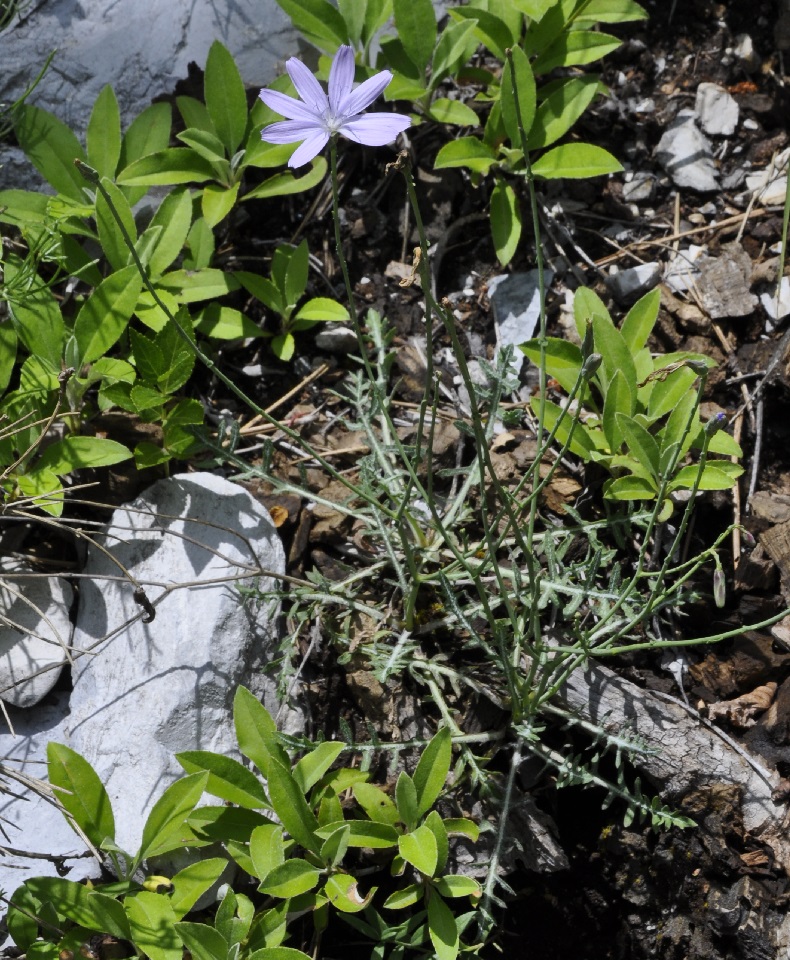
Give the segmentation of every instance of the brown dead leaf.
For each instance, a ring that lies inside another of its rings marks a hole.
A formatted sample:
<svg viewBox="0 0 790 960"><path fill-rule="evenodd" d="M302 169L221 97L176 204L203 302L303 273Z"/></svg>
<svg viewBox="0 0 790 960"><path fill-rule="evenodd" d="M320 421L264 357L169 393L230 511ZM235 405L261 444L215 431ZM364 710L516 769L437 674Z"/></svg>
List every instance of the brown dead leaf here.
<svg viewBox="0 0 790 960"><path fill-rule="evenodd" d="M706 710L708 718L714 722L724 720L737 729L748 729L756 724L758 715L768 710L772 703L777 690L777 685L774 681L758 687L752 691L732 700L708 705Z"/></svg>
<svg viewBox="0 0 790 960"><path fill-rule="evenodd" d="M269 508L269 513L276 528L280 528L288 519L289 514L287 509L285 507L278 505L274 505Z"/></svg>

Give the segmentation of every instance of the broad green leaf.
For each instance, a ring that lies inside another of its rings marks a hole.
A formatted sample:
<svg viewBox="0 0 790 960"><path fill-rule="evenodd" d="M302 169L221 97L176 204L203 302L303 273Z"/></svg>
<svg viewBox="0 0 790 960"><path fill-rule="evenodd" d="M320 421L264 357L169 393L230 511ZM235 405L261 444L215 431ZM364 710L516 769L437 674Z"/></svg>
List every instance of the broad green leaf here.
<svg viewBox="0 0 790 960"><path fill-rule="evenodd" d="M420 816L430 810L443 790L449 773L452 756L452 742L450 730L446 727L442 727L425 748L413 775L413 780L416 790L418 804L417 811Z"/></svg>
<svg viewBox="0 0 790 960"><path fill-rule="evenodd" d="M205 103L191 96L178 96L176 100L176 106L184 122L185 131L190 129L203 131L211 134L216 138L217 132ZM224 149L220 154L224 156Z"/></svg>
<svg viewBox="0 0 790 960"><path fill-rule="evenodd" d="M449 875L442 878L434 884L443 897L454 898L468 896L476 899L482 895L482 890L479 882L470 877L459 875Z"/></svg>
<svg viewBox="0 0 790 960"><path fill-rule="evenodd" d="M604 484L604 495L607 499L628 501L629 500L655 500L656 492L654 486L650 481L642 477L631 475L608 481Z"/></svg>
<svg viewBox="0 0 790 960"><path fill-rule="evenodd" d="M18 950L26 951L38 938L39 928L36 912L41 905L24 883L14 891L9 902L6 923L9 932Z"/></svg>
<svg viewBox="0 0 790 960"><path fill-rule="evenodd" d="M401 836L398 842L398 847L401 857L413 866L421 873L428 877L433 877L436 871L438 855L436 839L430 828L424 824L414 831Z"/></svg>
<svg viewBox="0 0 790 960"><path fill-rule="evenodd" d="M315 889L319 882L321 875L320 871L305 861L298 859L291 859L274 868L265 876L258 889L261 893L282 898L291 898Z"/></svg>
<svg viewBox="0 0 790 960"><path fill-rule="evenodd" d="M434 165L434 169L465 167L473 171L485 174L496 160L494 150L475 137L463 137L445 144L438 152Z"/></svg>
<svg viewBox="0 0 790 960"><path fill-rule="evenodd" d="M242 201L253 199L260 199L294 194L311 189L319 184L324 180L327 170L327 162L324 157L320 156L313 159L307 172L298 177L291 172L283 172L271 177L241 197Z"/></svg>
<svg viewBox="0 0 790 960"><path fill-rule="evenodd" d="M480 829L475 822L465 818L448 818L443 820L444 826L449 836L463 836L475 843L479 837Z"/></svg>
<svg viewBox="0 0 790 960"><path fill-rule="evenodd" d="M9 223L20 228L27 227L35 223L41 224L45 223L48 217L48 210L49 196L33 191L14 189L0 190L0 222Z"/></svg>
<svg viewBox="0 0 790 960"><path fill-rule="evenodd" d="M74 200L84 202L86 194L83 189L88 185L74 165L74 159L86 160L85 152L73 132L55 116L40 108L27 104L23 104L14 110L14 130L21 147L36 169L57 191Z"/></svg>
<svg viewBox="0 0 790 960"><path fill-rule="evenodd" d="M214 926L227 942L232 950L246 941L255 912L255 908L250 899L242 893L236 894L232 889L227 888L215 915Z"/></svg>
<svg viewBox="0 0 790 960"><path fill-rule="evenodd" d="M187 246L189 250L189 256L184 258L183 265L185 269L193 271L210 266L214 254L215 246L213 231L202 216L194 222L189 232L187 240Z"/></svg>
<svg viewBox="0 0 790 960"><path fill-rule="evenodd" d="M40 901L57 904L57 912L89 930L106 933L122 938L129 938L129 926L120 903L105 895L90 892L84 885L58 877L36 877L26 880L27 889Z"/></svg>
<svg viewBox="0 0 790 960"><path fill-rule="evenodd" d="M352 787L355 798L366 814L373 821L392 826L400 820L397 808L391 798L378 786L365 782L359 782Z"/></svg>
<svg viewBox="0 0 790 960"><path fill-rule="evenodd" d="M348 849L350 832L348 825L345 824L334 831L323 843L321 847L321 859L332 866L337 866L344 858Z"/></svg>
<svg viewBox="0 0 790 960"><path fill-rule="evenodd" d="M278 286L285 296L286 305L292 306L303 296L308 282L309 252L306 240L304 240L294 248L287 248L283 245L278 246L273 259L272 274L274 278L279 255L283 252L285 257L281 260L285 268L278 281Z"/></svg>
<svg viewBox="0 0 790 960"><path fill-rule="evenodd" d="M57 441L46 448L36 464L37 469L50 471L62 477L78 469L106 466L127 460L131 457L131 452L123 445L113 440L95 437L81 436L69 436Z"/></svg>
<svg viewBox="0 0 790 960"><path fill-rule="evenodd" d="M413 905L423 898L423 889L422 884L411 884L395 892L389 896L383 904L383 907L387 909L402 909Z"/></svg>
<svg viewBox="0 0 790 960"><path fill-rule="evenodd" d="M743 474L743 467L739 465L726 460L710 460L706 463L698 484L698 490L728 490L733 487L738 477ZM688 465L678 472L670 485L670 491L681 489L692 489L700 473L700 465Z"/></svg>
<svg viewBox="0 0 790 960"><path fill-rule="evenodd" d="M435 872L439 872L445 869L449 853L449 843L447 831L444 825L442 818L436 810L432 810L425 819L424 825L430 829L433 834L436 841L437 851L437 863Z"/></svg>
<svg viewBox="0 0 790 960"><path fill-rule="evenodd" d="M621 326L621 334L632 355L636 355L646 344L657 319L660 303L660 288L655 288L642 297L629 311Z"/></svg>
<svg viewBox="0 0 790 960"><path fill-rule="evenodd" d="M200 156L211 163L216 173L223 172L223 180L230 175L230 166L225 156L225 148L222 142L214 133L196 128L189 128L176 135L178 139L191 148Z"/></svg>
<svg viewBox="0 0 790 960"><path fill-rule="evenodd" d="M512 259L518 247L522 230L522 219L519 201L511 185L502 180L498 180L492 192L490 203L491 227L495 250L501 266L506 266Z"/></svg>
<svg viewBox="0 0 790 960"><path fill-rule="evenodd" d="M398 36L409 58L423 72L431 60L437 39L437 28L436 17L431 0L394 0L393 4L395 24Z"/></svg>
<svg viewBox="0 0 790 960"><path fill-rule="evenodd" d="M431 896L427 905L429 935L435 951L436 960L456 960L459 950L459 937L454 915L438 893Z"/></svg>
<svg viewBox="0 0 790 960"><path fill-rule="evenodd" d="M173 890L168 899L177 920L190 911L203 894L217 881L228 867L227 859L220 857L199 860L186 866L172 877Z"/></svg>
<svg viewBox="0 0 790 960"><path fill-rule="evenodd" d="M247 960L312 960L309 956L298 949L282 946L268 947L257 950L248 956ZM282 4L283 0L277 0L278 3Z"/></svg>
<svg viewBox="0 0 790 960"><path fill-rule="evenodd" d="M679 451L680 456L684 456L691 445L692 439L696 431L695 426L699 421L695 394L688 390L678 402L670 415L664 428L661 432L661 443L662 473L665 457L665 452L673 448Z"/></svg>
<svg viewBox="0 0 790 960"><path fill-rule="evenodd" d="M315 834L318 827L318 822L306 802L303 794L291 771L274 759L270 759L266 773L268 782L269 798L276 814L294 840L307 850L320 856L320 842Z"/></svg>
<svg viewBox="0 0 790 960"><path fill-rule="evenodd" d="M165 149L169 144L172 119L171 105L167 103L156 103L147 108L132 121L122 140L121 153L117 169L122 170L140 158ZM130 205L132 206L142 198L148 190L145 186L139 187L125 187L124 192Z"/></svg>
<svg viewBox="0 0 790 960"><path fill-rule="evenodd" d="M206 268L197 271L177 270L166 273L158 281L160 287L172 292L180 303L187 304L221 297L237 289L239 283L233 276L218 269Z"/></svg>
<svg viewBox="0 0 790 960"><path fill-rule="evenodd" d="M659 463L660 453L658 444L655 439L644 427L631 417L619 412L616 416L617 423L630 451L650 472L657 479L659 475Z"/></svg>
<svg viewBox="0 0 790 960"><path fill-rule="evenodd" d="M334 300L324 297L317 297L311 299L300 308L294 316L291 329L296 330L300 329L299 321L309 324L320 322L347 322L350 318L348 310L341 304Z"/></svg>
<svg viewBox="0 0 790 960"><path fill-rule="evenodd" d="M479 126L479 119L475 111L465 104L458 101L445 98L438 98L431 103L427 113L428 117L438 123L463 126Z"/></svg>
<svg viewBox="0 0 790 960"><path fill-rule="evenodd" d="M557 88L537 106L534 123L528 140L530 149L544 148L554 143L568 131L585 111L594 98L598 90L598 80L594 77L568 79L561 82Z"/></svg>
<svg viewBox="0 0 790 960"><path fill-rule="evenodd" d="M86 136L88 163L99 173L100 177L113 178L117 169L121 150L121 137L120 114L117 100L111 85L107 84L101 91L94 104L88 124Z"/></svg>
<svg viewBox="0 0 790 960"><path fill-rule="evenodd" d="M4 393L10 382L16 361L18 340L16 331L11 323L0 324L0 394Z"/></svg>
<svg viewBox="0 0 790 960"><path fill-rule="evenodd" d="M62 515L64 496L63 487L56 475L51 471L37 466L25 474L16 476L15 481L20 495L30 501L35 501L35 506L52 516L58 517Z"/></svg>
<svg viewBox="0 0 790 960"><path fill-rule="evenodd" d="M170 322L156 335L155 344L163 357L164 365L156 380L156 386L165 393L171 394L183 387L193 371L196 360L195 352L184 340L175 322ZM187 312L183 310L177 319L188 336L190 332L190 321Z"/></svg>
<svg viewBox="0 0 790 960"><path fill-rule="evenodd" d="M625 414L630 418L634 411L634 399L625 374L620 370L616 370L608 384L604 404L602 422L603 430L612 453L618 453L623 441L623 430L617 414Z"/></svg>
<svg viewBox="0 0 790 960"><path fill-rule="evenodd" d="M244 314L234 308L222 306L213 302L199 313L195 326L204 336L219 340L230 340L261 337L262 333L260 327Z"/></svg>
<svg viewBox="0 0 790 960"><path fill-rule="evenodd" d="M95 217L99 239L104 253L113 270L118 272L129 263L130 250L115 216L102 192L96 191ZM103 178L102 183L133 245L137 242L138 235L133 213L124 192L119 189L111 179Z"/></svg>
<svg viewBox="0 0 790 960"><path fill-rule="evenodd" d="M474 34L474 21L450 23L444 30L439 38L433 58L430 81L428 85L429 92L435 90L444 78L455 73L462 63L468 60L477 46L477 41Z"/></svg>
<svg viewBox="0 0 790 960"><path fill-rule="evenodd" d="M551 401L545 400L544 405L544 429L548 431L556 430L556 439L558 444L563 445L569 442L568 448L570 452L580 457L584 460L589 460L596 446L589 432L582 423L575 421L573 416ZM530 399L531 407L536 416L539 414L540 398L535 396Z"/></svg>
<svg viewBox="0 0 790 960"><path fill-rule="evenodd" d="M166 367L165 358L154 340L133 329L129 333L130 342L135 366L141 380L146 381L150 384L155 384L161 374L165 373Z"/></svg>
<svg viewBox="0 0 790 960"><path fill-rule="evenodd" d="M636 372L632 356L621 334L609 319L594 314L592 321L596 351L602 355L603 361L597 377L598 381L605 385L604 394L609 389L608 385L617 372L623 377L623 386L627 389L629 400L617 409L631 416L635 411L637 392Z"/></svg>
<svg viewBox="0 0 790 960"><path fill-rule="evenodd" d="M419 816L419 800L417 791L414 781L406 772L402 770L396 783L396 804L401 822L409 828L416 822Z"/></svg>
<svg viewBox="0 0 790 960"><path fill-rule="evenodd" d="M356 3L364 8L364 26L361 39L363 44L367 45L379 29L384 26L392 15L393 0L367 0L365 4L360 4L355 0L343 0L344 3Z"/></svg>
<svg viewBox="0 0 790 960"><path fill-rule="evenodd" d="M633 0L590 0L582 9L581 13L576 17L574 22L578 25L593 25L600 22L615 23L629 22L649 18L646 10Z"/></svg>
<svg viewBox="0 0 790 960"><path fill-rule="evenodd" d="M506 61L506 49L517 43L517 39L508 25L504 20L487 10L476 7L461 7L459 8L449 8L448 13L453 20L468 19L476 20L474 31L477 38L501 61Z"/></svg>
<svg viewBox="0 0 790 960"><path fill-rule="evenodd" d="M743 458L743 451L741 447L733 437L721 429L711 439L707 450L712 453L739 458ZM695 441L695 446L702 446L701 441L699 439Z"/></svg>
<svg viewBox="0 0 790 960"><path fill-rule="evenodd" d="M338 46L347 41L347 30L341 14L326 0L277 0L278 4L291 19L295 27L320 49L332 54L337 50Z"/></svg>
<svg viewBox="0 0 790 960"><path fill-rule="evenodd" d="M504 66L501 85L501 102L502 120L512 146L517 149L522 149L521 129L525 134L528 145L530 144L529 136L536 112L536 89L534 75L528 59L522 48L515 46L512 50L513 66L512 71L509 60ZM513 91L514 78L515 78L516 95ZM519 127L519 114L521 122Z"/></svg>
<svg viewBox="0 0 790 960"><path fill-rule="evenodd" d="M338 0L338 8L345 23L347 31L348 38L352 46L356 47L360 45L365 24L366 8L369 4L360 2L357 0Z"/></svg>
<svg viewBox="0 0 790 960"><path fill-rule="evenodd" d="M100 779L90 764L78 753L66 746L51 741L47 746L48 778L61 804L96 848L100 848L105 839L115 840L115 824L110 799Z"/></svg>
<svg viewBox="0 0 790 960"><path fill-rule="evenodd" d="M186 922L175 923L174 928L176 933L194 960L227 960L229 945L222 935L215 929L205 924Z"/></svg>
<svg viewBox="0 0 790 960"><path fill-rule="evenodd" d="M600 59L618 48L621 42L618 38L608 34L586 30L564 31L549 48L541 52L533 63L533 69L536 74L545 74L557 67L579 66L588 64Z"/></svg>
<svg viewBox="0 0 790 960"><path fill-rule="evenodd" d="M544 179L566 178L571 179L588 178L622 171L622 165L607 150L587 143L569 143L553 148L539 158L532 166L533 174Z"/></svg>
<svg viewBox="0 0 790 960"><path fill-rule="evenodd" d="M373 886L367 893L365 897L361 897L358 891L358 884L355 878L347 874L335 874L327 880L324 889L324 894L332 905L341 913L352 914L362 911L371 901L378 888Z"/></svg>
<svg viewBox="0 0 790 960"><path fill-rule="evenodd" d="M137 864L151 856L168 852L181 846L177 836L179 830L202 796L208 781L208 772L189 775L177 781L168 787L156 803L147 818L143 831L141 846L136 859Z"/></svg>
<svg viewBox="0 0 790 960"><path fill-rule="evenodd" d="M320 744L304 756L295 766L292 771L294 779L305 795L310 789L329 769L345 749L345 744L341 742L325 742Z"/></svg>
<svg viewBox="0 0 790 960"><path fill-rule="evenodd" d="M295 350L295 339L289 331L288 333L282 333L272 338L270 345L273 353L281 360L285 362L289 361L293 357Z"/></svg>
<svg viewBox="0 0 790 960"><path fill-rule="evenodd" d="M174 926L178 918L170 899L166 896L143 890L125 898L124 905L131 929L131 937L137 948L152 960L180 960L183 950L181 943L176 934Z"/></svg>
<svg viewBox="0 0 790 960"><path fill-rule="evenodd" d="M9 300L11 317L17 336L31 353L50 362L56 369L60 367L63 345L67 333L58 304L50 290L42 285L30 292L26 290L23 301ZM6 282L11 282L15 273L10 258L4 262Z"/></svg>
<svg viewBox="0 0 790 960"><path fill-rule="evenodd" d="M240 686L237 690L234 699L233 710L236 735L241 752L253 762L267 778L270 763L273 759L285 766L289 761L279 741L276 726L271 716L259 700L245 687Z"/></svg>
<svg viewBox="0 0 790 960"><path fill-rule="evenodd" d="M238 198L240 184L238 182L229 188L215 184L207 184L202 191L201 207L204 219L209 226L215 227L230 213Z"/></svg>
<svg viewBox="0 0 790 960"><path fill-rule="evenodd" d="M215 40L210 48L206 62L204 82L204 97L208 111L215 128L229 155L233 156L244 138L247 122L247 106L244 84L233 57L227 49L219 40Z"/></svg>
<svg viewBox="0 0 790 960"><path fill-rule="evenodd" d="M654 380L648 404L648 416L652 419L657 419L675 410L682 399L690 394L693 384L697 377L696 373L689 368L685 367L673 371L661 379Z"/></svg>
<svg viewBox="0 0 790 960"><path fill-rule="evenodd" d="M251 809L268 808L269 804L263 786L255 775L230 756L225 756L207 751L187 751L175 755L178 761L187 773L208 772L209 776L205 789L207 793L234 804Z"/></svg>
<svg viewBox="0 0 790 960"><path fill-rule="evenodd" d="M250 294L263 303L273 312L282 315L286 314L286 306L283 296L274 283L270 280L253 273L242 271L235 271L234 276Z"/></svg>
<svg viewBox="0 0 790 960"><path fill-rule="evenodd" d="M93 292L78 313L74 327L74 334L77 340L83 362L91 362L104 355L123 333L134 310L142 289L142 280L136 266L130 265L109 275Z"/></svg>
<svg viewBox="0 0 790 960"><path fill-rule="evenodd" d="M341 827L348 826L348 846L361 848L382 849L393 847L397 844L399 835L396 829L388 823L378 822L371 822L362 820L340 820L323 824L317 832L318 836L324 839L328 838L332 833Z"/></svg>
<svg viewBox="0 0 790 960"><path fill-rule="evenodd" d="M117 178L118 184L122 186L142 186L171 185L191 183L199 183L215 179L217 174L211 163L189 147L164 149L136 160L121 171Z"/></svg>
<svg viewBox="0 0 790 960"><path fill-rule="evenodd" d="M269 875L271 871L285 863L285 855L284 832L281 826L272 824L258 826L254 829L250 838L249 852L257 879L262 880Z"/></svg>
<svg viewBox="0 0 790 960"><path fill-rule="evenodd" d="M192 220L192 195L188 189L177 189L169 193L162 202L153 217L150 226L162 228L148 258L149 273L152 278L160 277L179 256L186 242Z"/></svg>
<svg viewBox="0 0 790 960"><path fill-rule="evenodd" d="M583 363L581 351L577 344L558 338L547 338L544 354L547 374L558 382L565 391L570 394L579 379ZM541 352L539 340L534 338L518 348L537 366L541 363Z"/></svg>
<svg viewBox="0 0 790 960"><path fill-rule="evenodd" d="M232 840L242 843L248 841L256 827L270 824L268 818L257 812L248 809L223 806L200 806L188 817L187 824L200 839L225 842Z"/></svg>

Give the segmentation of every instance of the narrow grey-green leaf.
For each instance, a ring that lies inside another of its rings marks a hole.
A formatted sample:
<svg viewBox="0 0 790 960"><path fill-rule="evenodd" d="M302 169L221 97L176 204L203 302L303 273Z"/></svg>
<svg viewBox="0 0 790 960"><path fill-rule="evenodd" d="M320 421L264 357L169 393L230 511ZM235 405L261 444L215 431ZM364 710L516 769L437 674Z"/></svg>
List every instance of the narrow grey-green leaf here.
<svg viewBox="0 0 790 960"><path fill-rule="evenodd" d="M84 150L72 131L55 116L40 108L23 103L15 112L14 130L20 145L39 173L59 192L74 200L85 201L84 187L86 183L74 165L74 159L86 160Z"/></svg>
<svg viewBox="0 0 790 960"><path fill-rule="evenodd" d="M230 157L235 153L244 138L247 122L247 106L244 84L233 57L227 49L218 39L212 43L207 59L204 80L204 99L215 128Z"/></svg>
<svg viewBox="0 0 790 960"><path fill-rule="evenodd" d="M424 71L431 59L436 44L437 34L436 17L431 0L394 0L393 4L395 23L398 35L408 56L420 70Z"/></svg>
<svg viewBox="0 0 790 960"><path fill-rule="evenodd" d="M530 146L529 134L535 118L536 108L536 88L534 75L527 56L520 47L514 47L512 51L513 66L511 70L510 61L506 62L502 77L501 88L501 107L504 126L513 148L520 149L522 144L518 117L520 113L521 126L526 136L528 146ZM516 96L518 105L518 115L516 107ZM515 77L515 96L513 89Z"/></svg>
<svg viewBox="0 0 790 960"><path fill-rule="evenodd" d="M117 100L111 85L107 84L99 94L94 104L88 124L86 136L88 162L102 177L113 178L117 170L121 149L121 137L120 114Z"/></svg>

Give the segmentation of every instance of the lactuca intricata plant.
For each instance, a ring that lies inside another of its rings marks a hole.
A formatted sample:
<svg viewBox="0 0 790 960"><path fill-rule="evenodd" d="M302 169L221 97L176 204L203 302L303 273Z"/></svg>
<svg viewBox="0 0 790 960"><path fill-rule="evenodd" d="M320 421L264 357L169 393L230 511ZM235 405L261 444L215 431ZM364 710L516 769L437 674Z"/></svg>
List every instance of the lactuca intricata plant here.
<svg viewBox="0 0 790 960"><path fill-rule="evenodd" d="M288 161L289 166L298 167L307 163L319 154L331 137L339 134L352 141L369 146L382 146L392 141L411 124L410 118L402 114L381 112L363 113L385 89L393 78L389 70L381 71L354 88L355 63L353 49L347 45L341 45L335 55L330 70L327 95L316 78L300 60L291 57L286 64L286 69L301 99L296 99L271 89L262 89L259 96L265 105L289 119L271 124L263 130L261 136L264 141L275 144L301 143Z"/></svg>

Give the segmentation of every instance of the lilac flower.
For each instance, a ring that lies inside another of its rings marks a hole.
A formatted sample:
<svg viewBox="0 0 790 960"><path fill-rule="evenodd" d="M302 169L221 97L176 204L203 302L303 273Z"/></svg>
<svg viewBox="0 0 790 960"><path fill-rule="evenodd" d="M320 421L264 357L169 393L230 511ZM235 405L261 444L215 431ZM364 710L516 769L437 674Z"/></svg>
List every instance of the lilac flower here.
<svg viewBox="0 0 790 960"><path fill-rule="evenodd" d="M328 84L328 96L310 70L297 58L287 60L286 69L301 99L296 99L274 90L262 89L259 97L269 107L288 119L264 127L261 136L264 141L277 144L302 142L289 161L289 166L295 168L308 163L324 148L331 136L339 134L355 142L371 146L381 146L393 140L412 123L409 117L394 113L374 112L363 115L363 111L380 95L392 79L391 71L379 72L353 89L354 75L354 55L351 46L343 45L338 49L331 66Z"/></svg>

